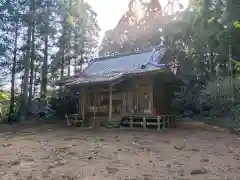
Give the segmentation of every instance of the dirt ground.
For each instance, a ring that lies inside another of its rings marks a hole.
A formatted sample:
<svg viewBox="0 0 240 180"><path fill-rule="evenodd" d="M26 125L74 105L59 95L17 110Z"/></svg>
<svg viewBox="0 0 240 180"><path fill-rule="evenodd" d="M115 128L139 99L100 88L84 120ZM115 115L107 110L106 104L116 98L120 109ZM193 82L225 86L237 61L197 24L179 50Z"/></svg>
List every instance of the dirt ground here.
<svg viewBox="0 0 240 180"><path fill-rule="evenodd" d="M67 180L121 180L171 180L175 179L182 180L240 180L240 137L230 133L216 130L209 128L196 127L192 128L181 128L169 130L163 132L149 131L112 129L110 130L90 130L79 128L65 128L54 125L43 125L36 127L27 128L22 127L14 133L10 133L4 132L0 133L0 180Z"/></svg>

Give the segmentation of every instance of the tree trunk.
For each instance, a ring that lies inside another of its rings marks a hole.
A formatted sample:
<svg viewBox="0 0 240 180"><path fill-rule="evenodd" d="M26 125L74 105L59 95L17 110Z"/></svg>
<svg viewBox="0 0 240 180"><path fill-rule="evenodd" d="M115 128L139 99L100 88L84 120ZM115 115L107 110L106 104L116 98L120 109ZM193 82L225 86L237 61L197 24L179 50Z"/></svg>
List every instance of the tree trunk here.
<svg viewBox="0 0 240 180"><path fill-rule="evenodd" d="M68 59L68 68L67 75L70 76L71 74L71 57L69 54ZM71 35L72 31L69 27L69 38L68 49L69 47L68 51L70 55L71 43L72 37L71 39L72 35L71 37L72 33ZM69 0L69 12L73 11L72 10L72 0Z"/></svg>
<svg viewBox="0 0 240 180"><path fill-rule="evenodd" d="M18 21L17 21L15 26L15 30L14 47L14 53L12 69L11 86L11 95L10 106L9 111L8 122L11 121L12 117L13 117L14 111L15 95L15 84L16 68L17 53L17 49L18 33Z"/></svg>
<svg viewBox="0 0 240 180"><path fill-rule="evenodd" d="M47 87L47 72L48 68L47 70L48 64L48 31L47 33L48 27L48 23L46 23L45 26L46 33L45 34L45 38L44 43L45 41L44 55L44 59L42 71L42 75L41 88L41 100L45 105L46 101Z"/></svg>
<svg viewBox="0 0 240 180"><path fill-rule="evenodd" d="M60 80L62 81L63 80L64 72L64 48L62 48L61 52L62 50L62 57L60 71ZM62 96L63 92L63 88L64 87L60 86L60 96Z"/></svg>
<svg viewBox="0 0 240 180"><path fill-rule="evenodd" d="M77 71L77 61L75 57L74 62L74 75L76 75Z"/></svg>
<svg viewBox="0 0 240 180"><path fill-rule="evenodd" d="M21 120L25 120L27 119L28 111L28 95L29 77L30 59L31 44L31 40L32 24L30 20L28 23L27 44L27 49L26 58L24 60L24 69L25 67L24 76L23 93L23 97L21 113ZM30 5L30 9L29 14L32 14L32 5L31 3ZM32 3L32 1L30 2Z"/></svg>
<svg viewBox="0 0 240 180"><path fill-rule="evenodd" d="M35 65L34 72L34 79L33 92L34 97L35 96L37 92L37 86L36 82L37 78L38 67L36 66Z"/></svg>
<svg viewBox="0 0 240 180"><path fill-rule="evenodd" d="M35 55L35 21L33 21L32 24L32 38L31 51L31 55L30 70L30 78L29 93L29 99L28 102L29 100L28 104L29 102L29 107L31 107L32 100L33 96L33 89L34 75L34 71ZM35 0L33 0L33 14L35 14Z"/></svg>
<svg viewBox="0 0 240 180"><path fill-rule="evenodd" d="M64 75L64 71L65 55L65 47L66 39L65 41L66 29L66 24L65 26L66 21L64 18L63 25L63 34L61 38L60 46L60 50L61 58L62 58L61 60L60 75L60 79L62 82ZM60 86L60 96L62 96L63 92L63 88L64 87Z"/></svg>
<svg viewBox="0 0 240 180"><path fill-rule="evenodd" d="M68 78L71 74L71 60L69 56L68 59L68 70L67 72Z"/></svg>

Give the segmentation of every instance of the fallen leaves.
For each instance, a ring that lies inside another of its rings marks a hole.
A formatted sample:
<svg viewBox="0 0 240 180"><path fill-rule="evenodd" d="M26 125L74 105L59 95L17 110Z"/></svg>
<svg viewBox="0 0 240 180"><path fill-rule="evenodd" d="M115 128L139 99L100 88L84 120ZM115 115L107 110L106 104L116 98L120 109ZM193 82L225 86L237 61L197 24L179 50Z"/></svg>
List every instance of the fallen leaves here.
<svg viewBox="0 0 240 180"><path fill-rule="evenodd" d="M209 162L209 159L205 157L201 157L201 160L199 161L204 162Z"/></svg>
<svg viewBox="0 0 240 180"><path fill-rule="evenodd" d="M198 152L201 151L197 148L192 148L191 151L196 152Z"/></svg>
<svg viewBox="0 0 240 180"><path fill-rule="evenodd" d="M183 146L179 146L175 145L174 148L175 149L177 150L181 150L185 147Z"/></svg>
<svg viewBox="0 0 240 180"><path fill-rule="evenodd" d="M171 143L170 140L164 140L163 143L166 144L170 144Z"/></svg>
<svg viewBox="0 0 240 180"><path fill-rule="evenodd" d="M191 173L189 174L194 175L206 174L207 172L207 170L203 167L201 168L199 168L191 170Z"/></svg>
<svg viewBox="0 0 240 180"><path fill-rule="evenodd" d="M67 164L67 161L65 160L57 160L53 162L49 165L48 164L48 169L57 168L55 167L63 166Z"/></svg>
<svg viewBox="0 0 240 180"><path fill-rule="evenodd" d="M2 147L9 147L13 145L9 143L10 144L3 144Z"/></svg>
<svg viewBox="0 0 240 180"><path fill-rule="evenodd" d="M4 165L10 168L10 167L15 166L17 166L21 164L21 160L19 159L14 159L16 160L11 160L6 162Z"/></svg>
<svg viewBox="0 0 240 180"><path fill-rule="evenodd" d="M100 142L104 142L106 140L104 138L100 138L99 140Z"/></svg>
<svg viewBox="0 0 240 180"><path fill-rule="evenodd" d="M172 166L171 164L167 164L166 167L170 169Z"/></svg>
<svg viewBox="0 0 240 180"><path fill-rule="evenodd" d="M236 160L240 160L240 155L238 154L234 154L234 159Z"/></svg>
<svg viewBox="0 0 240 180"><path fill-rule="evenodd" d="M117 173L119 170L118 168L115 168L107 166L106 169L108 172L108 173L113 175Z"/></svg>

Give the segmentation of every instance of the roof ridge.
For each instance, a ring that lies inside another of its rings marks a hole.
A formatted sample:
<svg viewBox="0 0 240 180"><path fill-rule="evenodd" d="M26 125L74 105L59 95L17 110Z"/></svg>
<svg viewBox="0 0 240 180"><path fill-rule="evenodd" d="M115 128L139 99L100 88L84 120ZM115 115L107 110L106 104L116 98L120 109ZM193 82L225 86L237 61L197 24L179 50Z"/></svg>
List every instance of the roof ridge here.
<svg viewBox="0 0 240 180"><path fill-rule="evenodd" d="M148 48L137 51L128 52L124 53L120 53L116 55L104 56L99 57L92 59L92 62L104 60L108 60L109 59L122 57L127 56L139 54L143 53L150 52L155 48L153 46L152 48Z"/></svg>

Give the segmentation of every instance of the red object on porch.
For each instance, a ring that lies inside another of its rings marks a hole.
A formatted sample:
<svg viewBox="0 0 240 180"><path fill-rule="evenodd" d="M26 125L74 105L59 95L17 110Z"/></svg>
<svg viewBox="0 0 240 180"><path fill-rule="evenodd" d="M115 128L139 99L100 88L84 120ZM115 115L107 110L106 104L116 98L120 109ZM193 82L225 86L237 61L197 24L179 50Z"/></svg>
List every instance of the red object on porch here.
<svg viewBox="0 0 240 180"><path fill-rule="evenodd" d="M153 115L157 115L158 114L157 109L153 107L152 109L152 113Z"/></svg>

